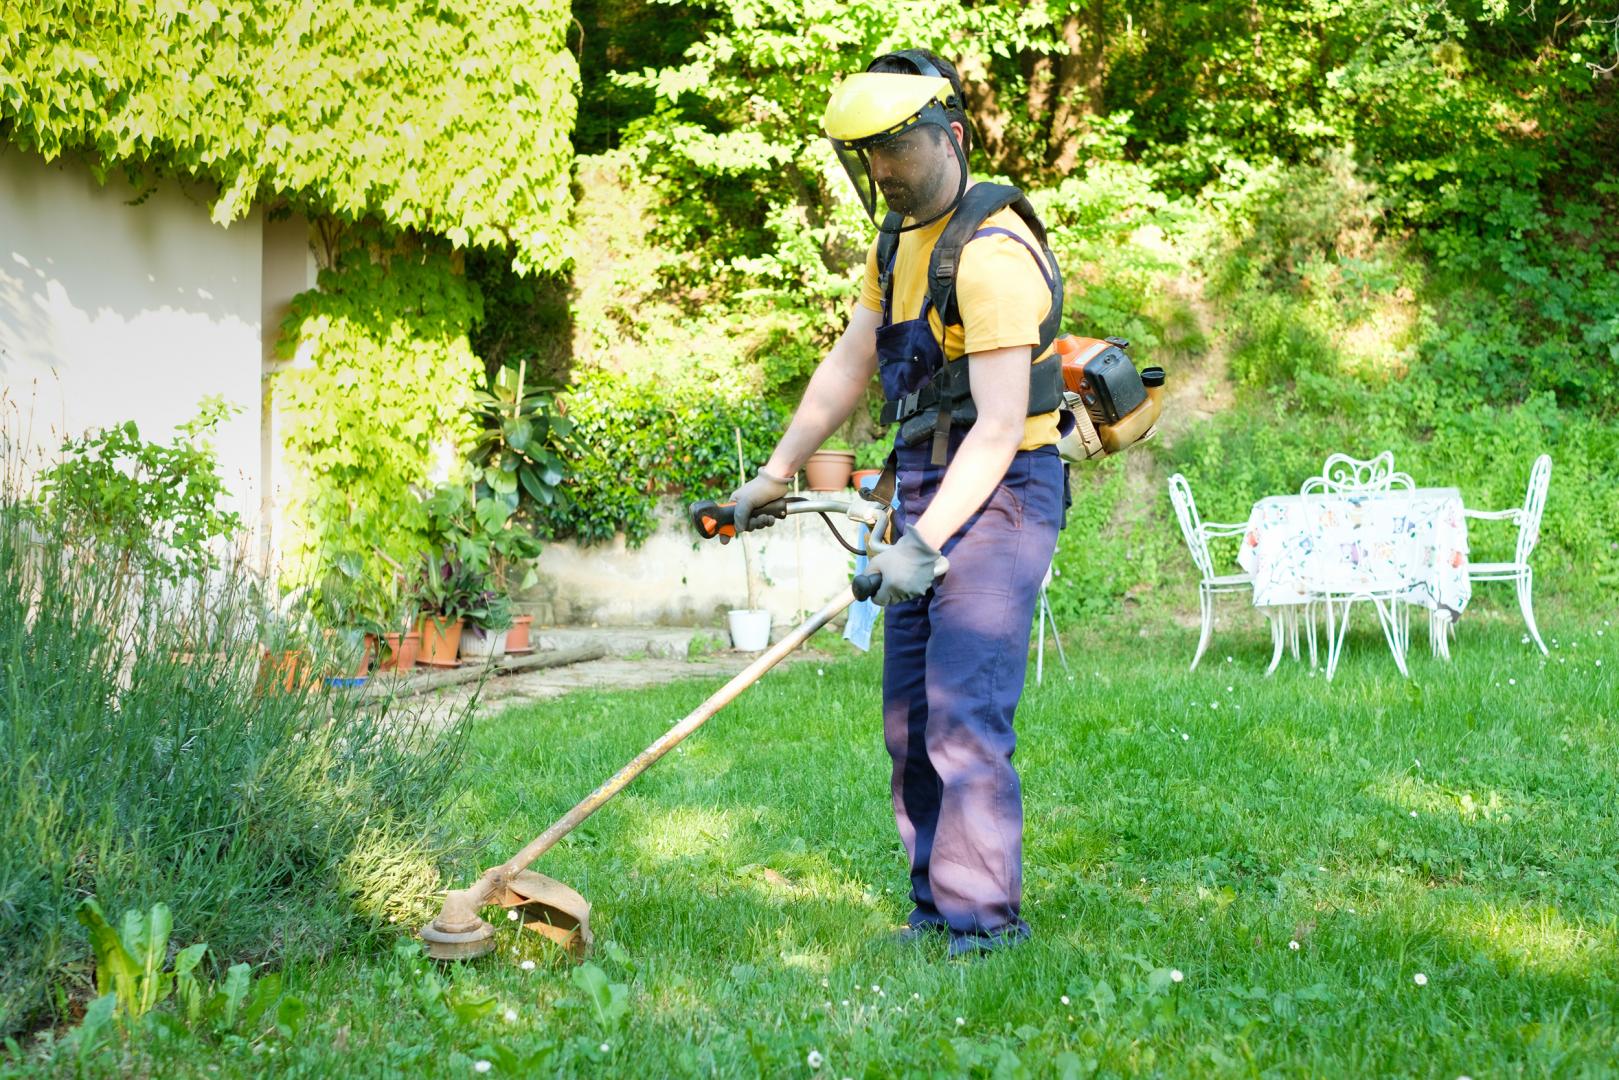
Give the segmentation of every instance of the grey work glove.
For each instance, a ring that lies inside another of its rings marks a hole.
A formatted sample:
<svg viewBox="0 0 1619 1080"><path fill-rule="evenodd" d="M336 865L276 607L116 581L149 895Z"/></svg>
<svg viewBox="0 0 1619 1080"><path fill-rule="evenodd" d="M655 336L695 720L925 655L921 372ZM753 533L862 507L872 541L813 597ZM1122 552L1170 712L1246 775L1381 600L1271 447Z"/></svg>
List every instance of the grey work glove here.
<svg viewBox="0 0 1619 1080"><path fill-rule="evenodd" d="M757 513L758 508L785 497L789 490L789 480L768 474L762 466L754 479L748 481L731 494L730 499L735 505L735 528L738 534L755 529L772 526L781 515L763 514ZM722 543L728 542L728 538L722 535Z"/></svg>
<svg viewBox="0 0 1619 1080"><path fill-rule="evenodd" d="M902 535L897 542L871 558L866 573L881 573L882 579L873 601L880 606L907 601L923 594L932 586L942 554L927 544L914 528Z"/></svg>

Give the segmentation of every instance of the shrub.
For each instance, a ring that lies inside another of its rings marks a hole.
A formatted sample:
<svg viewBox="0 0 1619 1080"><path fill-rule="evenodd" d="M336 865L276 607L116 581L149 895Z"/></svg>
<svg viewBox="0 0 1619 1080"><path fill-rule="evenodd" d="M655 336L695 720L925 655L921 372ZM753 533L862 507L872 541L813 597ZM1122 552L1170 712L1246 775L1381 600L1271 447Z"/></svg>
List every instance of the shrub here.
<svg viewBox="0 0 1619 1080"><path fill-rule="evenodd" d="M639 544L652 533L659 496L682 493L690 498L717 497L734 489L737 480L736 429L741 429L744 455L751 468L764 463L788 419L781 406L759 399L747 389L697 379L666 382L642 374L618 375L600 369L580 372L564 399L580 454L564 483L571 497L544 519L552 536L573 538L585 543L605 542L622 531L630 544Z"/></svg>
<svg viewBox="0 0 1619 1080"><path fill-rule="evenodd" d="M0 932L8 953L0 972L0 1034L15 1033L88 991L85 939L72 917L80 897L95 895L110 910L167 902L173 910L176 942L208 941L219 964L325 952L422 901L436 881L436 861L446 850L434 824L452 791L463 729L459 718L437 729L384 703L370 705L325 683L260 669L260 620L252 581L232 566L210 579L205 606L198 578L162 595L154 584L130 600L140 617L120 626L104 616L116 585L107 558L65 556L67 536L30 520L10 489L0 493L0 746ZM208 654L181 652L205 640ZM333 658L315 656L316 672Z"/></svg>

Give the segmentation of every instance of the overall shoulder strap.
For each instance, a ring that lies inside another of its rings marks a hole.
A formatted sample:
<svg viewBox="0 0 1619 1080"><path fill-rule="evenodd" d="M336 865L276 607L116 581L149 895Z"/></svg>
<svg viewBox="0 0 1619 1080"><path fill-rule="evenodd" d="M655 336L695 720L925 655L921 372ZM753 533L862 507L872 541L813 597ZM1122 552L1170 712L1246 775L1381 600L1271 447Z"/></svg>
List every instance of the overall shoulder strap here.
<svg viewBox="0 0 1619 1080"><path fill-rule="evenodd" d="M889 321L892 307L893 273L899 239L898 229L903 220L902 216L893 211L888 211L877 241L877 265L879 276L879 286L882 294L883 318L885 324Z"/></svg>
<svg viewBox="0 0 1619 1080"><path fill-rule="evenodd" d="M1055 339L1061 323L1064 289L1060 269L1050 247L1043 224L1027 199L1019 189L1007 185L980 184L969 189L934 249L929 275L929 295L946 325L958 325L962 322L955 292L955 280L962 249L973 239L986 233L1009 235L1029 250L1051 290L1051 304L1040 328L1040 343L1036 352L1043 352ZM988 217L1006 207L1012 208L1033 234L1038 250L1015 234L997 227L981 228Z"/></svg>
<svg viewBox="0 0 1619 1080"><path fill-rule="evenodd" d="M934 307L946 324L960 323L954 295L956 275L962 250L989 216L1022 198L1022 193L1013 186L988 183L980 183L967 190L934 246L929 262L928 293Z"/></svg>

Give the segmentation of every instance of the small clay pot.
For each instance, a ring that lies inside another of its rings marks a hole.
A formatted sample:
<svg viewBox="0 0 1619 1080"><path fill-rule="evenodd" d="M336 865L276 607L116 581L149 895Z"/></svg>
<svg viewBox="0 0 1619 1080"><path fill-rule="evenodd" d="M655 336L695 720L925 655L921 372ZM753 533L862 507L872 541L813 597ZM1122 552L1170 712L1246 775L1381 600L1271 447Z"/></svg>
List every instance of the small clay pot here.
<svg viewBox="0 0 1619 1080"><path fill-rule="evenodd" d="M805 465L807 487L813 491L839 491L848 485L856 456L852 451L820 450L811 455Z"/></svg>
<svg viewBox="0 0 1619 1080"><path fill-rule="evenodd" d="M513 618L513 625L509 628L506 646L506 654L523 654L532 652L532 647L530 643L530 630L534 617L530 615L518 615Z"/></svg>
<svg viewBox="0 0 1619 1080"><path fill-rule="evenodd" d="M437 616L423 614L419 629L421 640L419 661L426 665L440 667L456 667L459 663L457 657L460 644L462 624L462 619L447 620Z"/></svg>
<svg viewBox="0 0 1619 1080"><path fill-rule="evenodd" d="M391 633L383 635L382 647L379 651L378 671L410 672L414 667L418 658L422 637L419 631L414 630L403 634Z"/></svg>

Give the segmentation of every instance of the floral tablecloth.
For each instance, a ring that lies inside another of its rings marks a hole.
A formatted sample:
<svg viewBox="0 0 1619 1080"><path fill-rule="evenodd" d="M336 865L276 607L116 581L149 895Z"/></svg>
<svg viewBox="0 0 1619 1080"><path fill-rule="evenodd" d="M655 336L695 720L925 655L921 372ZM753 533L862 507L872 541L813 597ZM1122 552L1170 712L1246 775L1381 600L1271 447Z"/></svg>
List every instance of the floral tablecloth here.
<svg viewBox="0 0 1619 1080"><path fill-rule="evenodd" d="M1359 493L1271 496L1253 506L1238 562L1252 576L1255 606L1303 604L1316 592L1358 593L1400 590L1405 600L1458 617L1470 598L1467 533L1460 492L1454 488L1422 488Z"/></svg>

